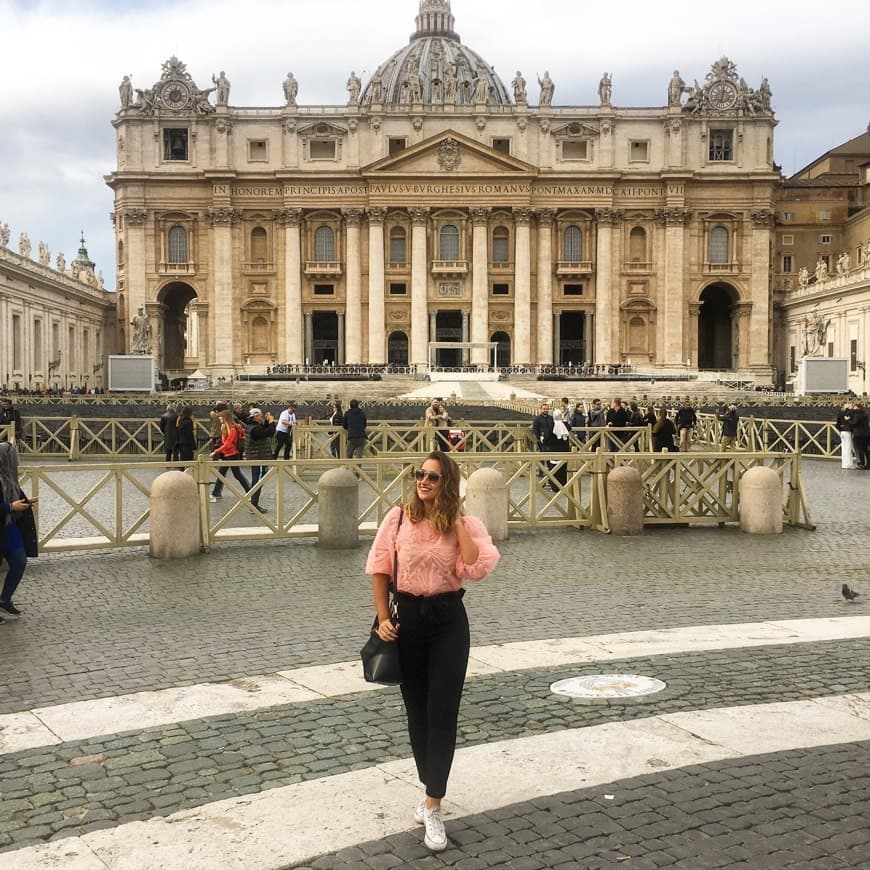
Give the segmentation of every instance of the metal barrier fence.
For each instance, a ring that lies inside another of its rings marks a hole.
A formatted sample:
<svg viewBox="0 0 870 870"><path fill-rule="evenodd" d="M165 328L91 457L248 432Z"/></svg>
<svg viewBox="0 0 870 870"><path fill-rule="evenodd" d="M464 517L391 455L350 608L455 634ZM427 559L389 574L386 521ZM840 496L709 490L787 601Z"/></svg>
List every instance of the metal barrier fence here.
<svg viewBox="0 0 870 870"><path fill-rule="evenodd" d="M46 552L143 546L149 541L150 489L155 478L169 466L193 475L198 484L202 551L222 542L268 540L316 536L318 528L318 480L325 471L344 465L358 474L359 492L356 514L361 533L372 534L390 508L409 496L413 485L410 473L424 457L405 453L350 461L321 459L236 463L249 481L253 465L260 464L262 475L255 489L246 492L229 472L229 466L203 458L191 463L160 464L149 462L21 467L22 486L29 495L39 497L38 522L41 549ZM783 518L786 525L812 528L800 473L800 456L750 453L615 453L599 450L593 453L468 453L455 455L465 479L481 467L497 468L505 477L509 491L509 524L513 527L574 527L608 532L606 474L617 465L636 466L642 476L646 524L720 524L738 521L738 481L747 468L762 465L775 469L784 485ZM223 499L213 502L209 495L221 471L226 476ZM251 501L256 491L265 513L258 512Z"/></svg>
<svg viewBox="0 0 870 870"><path fill-rule="evenodd" d="M816 458L839 460L841 456L840 434L834 422L819 421L780 420L748 416L739 420L736 448L753 452L795 453ZM695 437L696 442L714 450L721 440L721 424L713 414L699 413Z"/></svg>

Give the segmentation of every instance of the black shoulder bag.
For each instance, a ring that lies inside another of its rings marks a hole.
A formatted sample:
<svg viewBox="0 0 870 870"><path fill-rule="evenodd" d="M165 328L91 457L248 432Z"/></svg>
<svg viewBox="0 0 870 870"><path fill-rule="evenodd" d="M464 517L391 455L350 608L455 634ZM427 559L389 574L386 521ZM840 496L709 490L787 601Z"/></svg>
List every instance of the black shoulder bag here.
<svg viewBox="0 0 870 870"><path fill-rule="evenodd" d="M384 642L378 634L379 622L376 614L369 638L361 651L364 677L367 682L389 685L400 685L402 679L397 642ZM390 606L391 614L395 613L397 586L398 554L394 546L393 572L389 588ZM401 527L404 511L401 510L396 535Z"/></svg>

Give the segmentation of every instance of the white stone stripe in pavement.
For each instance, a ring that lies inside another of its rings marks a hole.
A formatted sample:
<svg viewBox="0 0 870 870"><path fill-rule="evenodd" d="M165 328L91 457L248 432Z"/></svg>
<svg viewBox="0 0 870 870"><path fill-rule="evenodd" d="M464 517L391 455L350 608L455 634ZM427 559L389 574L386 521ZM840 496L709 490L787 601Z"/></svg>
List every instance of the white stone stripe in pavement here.
<svg viewBox="0 0 870 870"><path fill-rule="evenodd" d="M621 779L693 765L767 753L870 740L870 693L807 700L675 713L469 747L457 752L445 809L449 836L450 819L562 792L611 784ZM133 822L71 838L2 854L4 870L35 870L47 867L77 870L163 870L186 867L210 870L242 865L247 870L272 870L326 853L413 828L411 812L421 792L409 759L210 804L144 822ZM611 785L608 789L618 802L621 796Z"/></svg>
<svg viewBox="0 0 870 870"><path fill-rule="evenodd" d="M210 683L76 702L0 716L0 754L146 728L157 727L209 716L258 711L265 708L382 689L362 680L360 662L356 661L302 668L219 683ZM676 628L580 637L519 642L472 648L469 666L469 678L501 672L651 656L846 639L870 636L870 615Z"/></svg>

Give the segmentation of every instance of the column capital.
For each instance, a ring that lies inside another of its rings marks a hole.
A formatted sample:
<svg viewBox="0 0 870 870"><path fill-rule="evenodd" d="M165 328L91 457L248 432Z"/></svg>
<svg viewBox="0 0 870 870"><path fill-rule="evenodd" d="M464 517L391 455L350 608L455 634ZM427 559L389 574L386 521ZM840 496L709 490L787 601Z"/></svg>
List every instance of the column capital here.
<svg viewBox="0 0 870 870"><path fill-rule="evenodd" d="M478 225L487 223L491 213L492 209L487 207L471 207L469 210L473 224Z"/></svg>
<svg viewBox="0 0 870 870"><path fill-rule="evenodd" d="M534 211L528 207L514 207L512 210L513 217L516 224L521 225L529 225Z"/></svg>
<svg viewBox="0 0 870 870"><path fill-rule="evenodd" d="M273 217L279 225L284 227L297 226L301 225L303 213L301 209L293 208L272 209Z"/></svg>
<svg viewBox="0 0 870 870"><path fill-rule="evenodd" d="M425 224L427 221L431 210L429 207L421 206L413 206L408 208L408 212L411 218L413 224Z"/></svg>
<svg viewBox="0 0 870 870"><path fill-rule="evenodd" d="M739 318L747 318L751 316L753 307L753 303L750 301L741 301L732 305L732 309Z"/></svg>
<svg viewBox="0 0 870 870"><path fill-rule="evenodd" d="M147 215L146 209L142 208L128 208L121 212L127 225L133 227L139 227L144 226Z"/></svg>
<svg viewBox="0 0 870 870"><path fill-rule="evenodd" d="M207 223L211 226L226 226L237 225L241 219L241 210L225 207L217 207L215 208L210 208L206 210L206 217Z"/></svg>
<svg viewBox="0 0 870 870"><path fill-rule="evenodd" d="M364 212L364 210L360 208L349 208L347 209L342 209L342 214L344 218L346 225L350 227L358 227L362 219Z"/></svg>
<svg viewBox="0 0 870 870"><path fill-rule="evenodd" d="M757 209L752 211L751 216L753 227L757 229L769 229L773 227L775 223L775 212L767 207L763 209Z"/></svg>
<svg viewBox="0 0 870 870"><path fill-rule="evenodd" d="M387 210L385 207L369 207L364 210L369 224L381 224L385 221Z"/></svg>
<svg viewBox="0 0 870 870"><path fill-rule="evenodd" d="M666 207L655 209L655 216L656 222L668 226L684 226L691 220L692 214L690 210L682 207Z"/></svg>
<svg viewBox="0 0 870 870"><path fill-rule="evenodd" d="M702 302L692 302L688 304L688 311L690 316L694 317L698 317L703 304Z"/></svg>
<svg viewBox="0 0 870 870"><path fill-rule="evenodd" d="M538 209L534 212L539 226L551 227L557 213L555 209L548 209Z"/></svg>
<svg viewBox="0 0 870 870"><path fill-rule="evenodd" d="M595 220L599 225L610 226L616 225L622 222L624 215L624 209L608 208L596 209Z"/></svg>

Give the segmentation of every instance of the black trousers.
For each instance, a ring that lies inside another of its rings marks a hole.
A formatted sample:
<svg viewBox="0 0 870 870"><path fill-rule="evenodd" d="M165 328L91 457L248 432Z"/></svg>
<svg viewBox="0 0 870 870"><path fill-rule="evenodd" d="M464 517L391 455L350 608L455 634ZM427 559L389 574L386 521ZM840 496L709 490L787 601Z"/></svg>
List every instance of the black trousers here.
<svg viewBox="0 0 870 870"><path fill-rule="evenodd" d="M291 454L293 439L293 434L292 429L287 432L276 432L275 448L273 454L273 460L277 460L283 447L284 454L283 459L288 460Z"/></svg>
<svg viewBox="0 0 870 870"><path fill-rule="evenodd" d="M425 786L427 796L440 799L444 797L455 750L458 716L467 667L470 643L469 625L462 599L463 591L430 597L417 597L400 593L398 597L398 613L399 623L398 646L403 678L401 690L407 714L409 736L420 780Z"/></svg>

